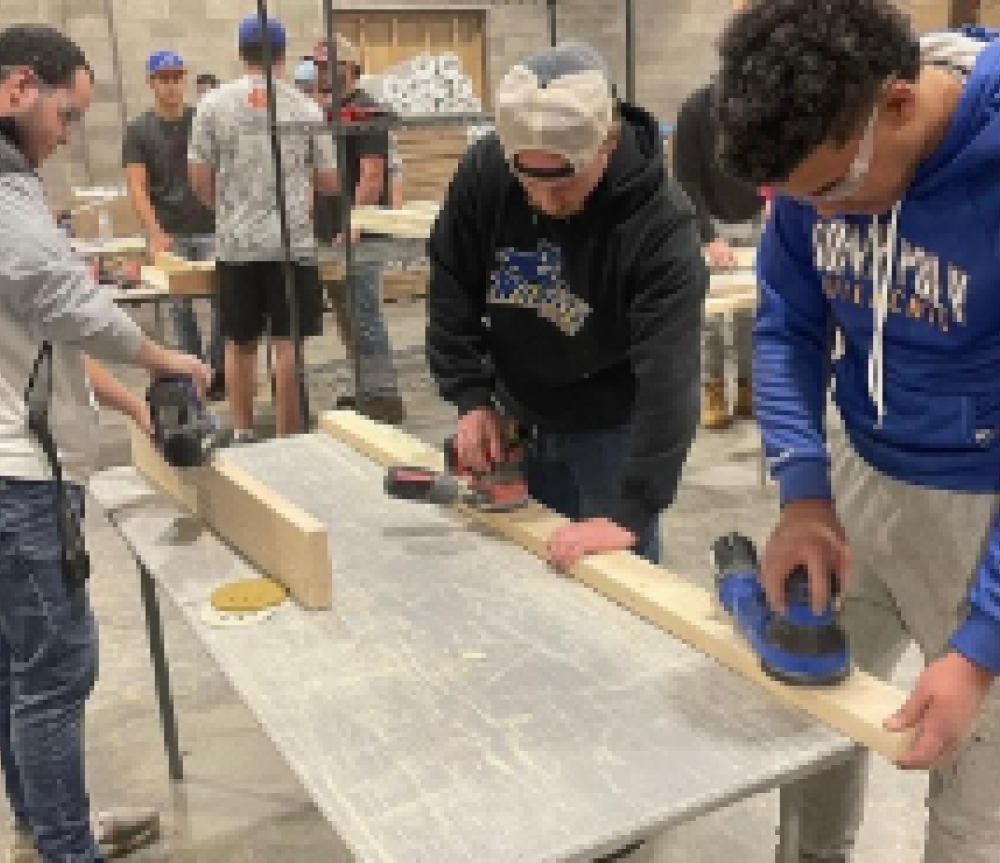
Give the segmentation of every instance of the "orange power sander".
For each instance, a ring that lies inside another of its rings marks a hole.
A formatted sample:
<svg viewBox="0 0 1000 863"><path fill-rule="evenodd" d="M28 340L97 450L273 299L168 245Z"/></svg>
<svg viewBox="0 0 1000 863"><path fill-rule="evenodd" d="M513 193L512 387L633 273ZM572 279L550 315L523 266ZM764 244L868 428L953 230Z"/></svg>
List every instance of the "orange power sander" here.
<svg viewBox="0 0 1000 863"><path fill-rule="evenodd" d="M386 475L385 490L392 497L419 502L450 505L457 501L487 512L504 512L524 507L530 499L526 482L522 472L523 446L516 428L512 428L508 436L503 460L495 462L487 472L482 473L469 470L460 463L453 437L445 443L446 474L421 467L399 466L391 468Z"/></svg>

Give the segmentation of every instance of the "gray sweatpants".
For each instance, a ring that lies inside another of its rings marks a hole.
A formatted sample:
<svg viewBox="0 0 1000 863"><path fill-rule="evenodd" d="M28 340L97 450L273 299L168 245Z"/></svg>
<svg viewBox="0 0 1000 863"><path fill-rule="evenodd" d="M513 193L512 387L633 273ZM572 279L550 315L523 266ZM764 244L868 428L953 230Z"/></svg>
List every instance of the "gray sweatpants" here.
<svg viewBox="0 0 1000 863"><path fill-rule="evenodd" d="M832 474L837 510L852 548L853 570L843 604L842 617L857 665L880 677L888 677L908 644L915 641L927 663L947 653L949 638L966 615L968 591L993 524L998 500L996 495L951 492L920 487L890 479L871 468L847 444L834 448ZM1000 688L995 686L983 709L975 735L952 765L932 772L928 800L929 818L924 863L995 863L1000 860ZM861 820L867 763L864 757L792 785L785 791L803 802L803 861L837 860L849 853Z"/></svg>

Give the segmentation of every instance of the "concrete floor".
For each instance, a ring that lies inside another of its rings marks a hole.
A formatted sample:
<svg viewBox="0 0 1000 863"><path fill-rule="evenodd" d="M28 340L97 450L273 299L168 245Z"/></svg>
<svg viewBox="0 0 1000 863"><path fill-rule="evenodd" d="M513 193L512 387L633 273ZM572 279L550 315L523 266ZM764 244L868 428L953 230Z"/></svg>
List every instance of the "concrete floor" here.
<svg viewBox="0 0 1000 863"><path fill-rule="evenodd" d="M88 713L88 774L95 807L123 804L154 805L164 813L165 836L159 845L133 855L136 861L219 863L281 860L290 863L345 860L339 841L221 674L190 636L179 616L165 603L164 622L188 775L183 791L170 786L166 773L135 567L123 544L95 506L88 517L88 535L95 571L90 588L101 631L102 674ZM758 486L757 435L751 423L741 423L726 431L700 434L688 463L679 499L665 518L665 563L707 585L709 544L719 533L736 528L762 542L777 515L775 489ZM778 795L765 794L692 822L659 840L656 863L703 863L737 859L744 863L772 863ZM880 762L874 768L870 802L857 860L914 863L922 856L924 775L902 773ZM417 302L386 307L409 411L408 430L438 444L449 431L453 413L436 398L422 359L423 303ZM333 335L310 344L306 361L322 369L311 376L313 410L330 408L336 396L349 390L349 371ZM118 417L104 416L104 463L127 462L124 427ZM898 680L907 686L918 672L919 660L913 652L905 658ZM0 815L0 844L7 838L6 818ZM129 372L124 378L141 387L142 377Z"/></svg>

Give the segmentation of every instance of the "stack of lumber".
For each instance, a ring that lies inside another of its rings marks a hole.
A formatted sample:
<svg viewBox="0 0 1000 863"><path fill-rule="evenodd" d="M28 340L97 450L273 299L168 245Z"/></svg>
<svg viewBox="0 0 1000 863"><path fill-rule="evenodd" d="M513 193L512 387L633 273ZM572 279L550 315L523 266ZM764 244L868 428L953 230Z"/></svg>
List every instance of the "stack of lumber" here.
<svg viewBox="0 0 1000 863"><path fill-rule="evenodd" d="M175 255L167 253L157 256L153 265L141 267L141 280L146 284L176 295L194 295L203 296L215 290L215 261L190 261Z"/></svg>
<svg viewBox="0 0 1000 863"><path fill-rule="evenodd" d="M415 200L443 200L451 180L468 146L466 129L456 127L418 130L402 129L396 133L399 151L404 163L403 186L403 199L407 202Z"/></svg>

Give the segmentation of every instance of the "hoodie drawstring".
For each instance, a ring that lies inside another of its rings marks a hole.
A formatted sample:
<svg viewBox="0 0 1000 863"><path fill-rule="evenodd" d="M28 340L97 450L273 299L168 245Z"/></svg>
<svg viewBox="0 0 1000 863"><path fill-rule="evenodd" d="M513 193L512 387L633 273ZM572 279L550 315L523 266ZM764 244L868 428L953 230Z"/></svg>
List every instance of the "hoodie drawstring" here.
<svg viewBox="0 0 1000 863"><path fill-rule="evenodd" d="M873 259L872 271L874 323L868 370L868 381L869 393L877 411L877 426L881 427L885 412L884 389L884 330L888 314L889 298L893 283L896 255L896 246L898 231L898 218L902 202L897 202L890 214L885 249L880 249L880 223L878 215L873 218L871 228Z"/></svg>

